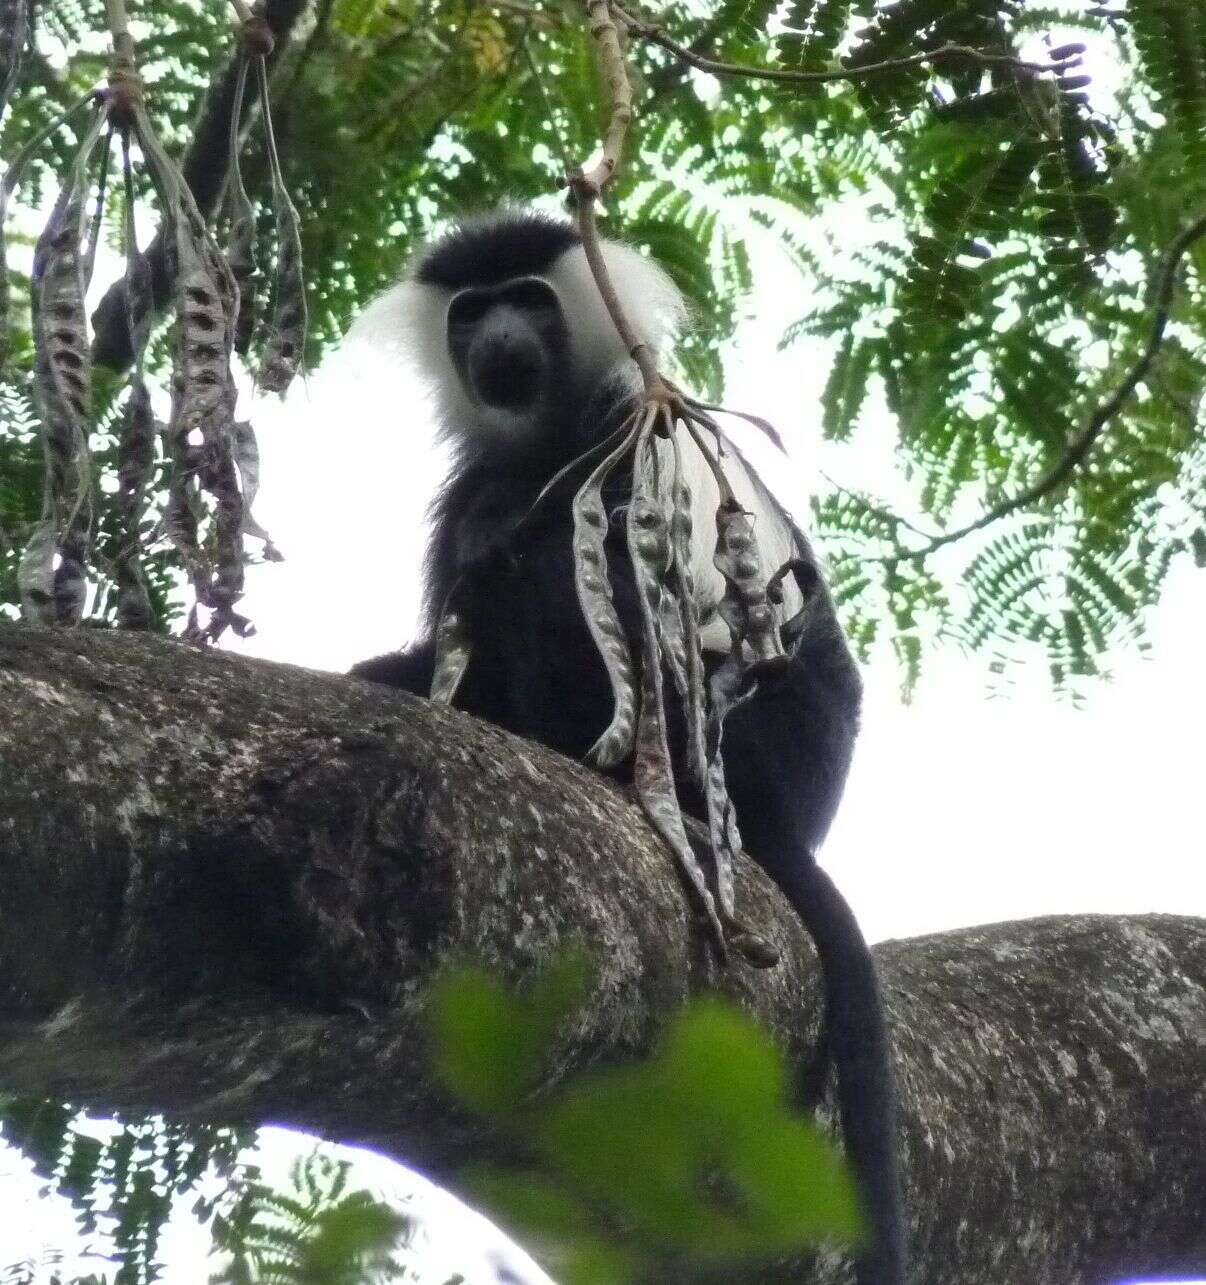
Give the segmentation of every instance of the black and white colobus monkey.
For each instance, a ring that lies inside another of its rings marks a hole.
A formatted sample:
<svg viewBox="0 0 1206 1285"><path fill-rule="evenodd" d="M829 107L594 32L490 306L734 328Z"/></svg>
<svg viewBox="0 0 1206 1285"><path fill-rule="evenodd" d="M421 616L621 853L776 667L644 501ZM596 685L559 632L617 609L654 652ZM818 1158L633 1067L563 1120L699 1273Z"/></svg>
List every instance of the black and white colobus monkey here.
<svg viewBox="0 0 1206 1285"><path fill-rule="evenodd" d="M621 425L638 387L634 369L593 283L577 233L568 222L531 213L506 212L465 223L421 252L404 280L369 307L358 329L406 345L429 380L454 463L433 508L433 537L426 564L425 611L429 635L454 582L473 653L454 702L456 706L580 759L611 720L613 692L576 598L570 501L585 473L576 469L531 508L553 475ZM862 686L828 593L821 582L788 646L790 665L729 714L724 731L725 776L746 850L781 887L816 943L824 975L827 1054L836 1069L842 1129L871 1227L871 1242L857 1264L858 1285L899 1285L904 1279L902 1214L896 1158L894 1100L881 1004L872 960L849 906L814 859L843 791L858 723ZM712 564L718 490L697 451L683 450L695 463L692 490L694 582L709 673L729 648L729 634L716 612L725 584ZM605 242L605 257L627 315L651 344L661 344L681 318L681 300L662 270L627 246ZM754 476L731 451L724 464L738 498L754 515L767 575L793 555L793 528ZM353 674L427 695L433 675L434 642L357 664ZM641 656L639 600L621 521L606 542L615 604L635 658ZM630 480L619 470L604 498L610 512L625 502ZM805 604L789 595L782 608L785 622Z"/></svg>

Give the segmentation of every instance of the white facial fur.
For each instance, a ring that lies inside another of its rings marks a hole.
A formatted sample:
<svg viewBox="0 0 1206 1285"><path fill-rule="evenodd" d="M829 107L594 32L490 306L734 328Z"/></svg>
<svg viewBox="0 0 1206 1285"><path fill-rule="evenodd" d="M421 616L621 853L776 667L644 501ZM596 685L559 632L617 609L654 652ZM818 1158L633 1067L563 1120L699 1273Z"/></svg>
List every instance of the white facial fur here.
<svg viewBox="0 0 1206 1285"><path fill-rule="evenodd" d="M429 386L443 433L465 444L472 433L513 439L531 426L530 417L498 408L484 407L469 397L449 356L446 339L446 318L451 296L447 290L418 282L410 275L371 302L357 318L349 334L400 354ZM557 292L568 326L575 374L594 383L626 364L635 370L594 283L584 251L577 245L558 258L542 278ZM637 332L657 350L680 328L686 312L680 294L660 267L627 245L603 241L603 254L621 304Z"/></svg>

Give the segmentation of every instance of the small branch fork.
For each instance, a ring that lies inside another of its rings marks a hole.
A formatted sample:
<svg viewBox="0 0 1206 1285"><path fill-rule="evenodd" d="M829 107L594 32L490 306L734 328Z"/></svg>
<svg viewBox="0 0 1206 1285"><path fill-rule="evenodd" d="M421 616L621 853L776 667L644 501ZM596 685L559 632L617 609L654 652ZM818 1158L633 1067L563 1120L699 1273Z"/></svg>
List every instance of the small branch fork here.
<svg viewBox="0 0 1206 1285"><path fill-rule="evenodd" d="M715 61L671 39L661 27L637 17L615 0L584 0L599 75L608 92L609 114L600 157L592 167L582 166L567 175L567 184L574 196L584 250L603 301L627 349L640 370L647 403L673 407L677 418L685 411L685 402L658 371L655 353L635 331L622 308L600 250L595 204L619 174L627 133L634 117L632 86L624 54L624 42L629 31L662 47L688 65L715 75L748 78L797 85L835 81L856 82L878 75L924 65L970 64L984 66L1005 66L1032 74L1062 74L1078 63L1084 46L1072 43L1054 51L1051 62L1039 63L953 44L907 57L854 68L820 72L803 72Z"/></svg>

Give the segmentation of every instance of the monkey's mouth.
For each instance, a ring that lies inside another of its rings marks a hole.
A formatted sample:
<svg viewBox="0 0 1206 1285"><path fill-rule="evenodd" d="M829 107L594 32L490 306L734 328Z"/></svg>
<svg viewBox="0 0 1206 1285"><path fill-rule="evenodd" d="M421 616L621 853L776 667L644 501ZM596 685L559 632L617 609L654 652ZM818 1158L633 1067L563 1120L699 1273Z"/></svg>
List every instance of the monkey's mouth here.
<svg viewBox="0 0 1206 1285"><path fill-rule="evenodd" d="M474 391L483 404L496 408L516 412L530 408L539 401L543 392L545 367L540 350L534 342L506 342L487 340L472 347L469 359L469 372Z"/></svg>

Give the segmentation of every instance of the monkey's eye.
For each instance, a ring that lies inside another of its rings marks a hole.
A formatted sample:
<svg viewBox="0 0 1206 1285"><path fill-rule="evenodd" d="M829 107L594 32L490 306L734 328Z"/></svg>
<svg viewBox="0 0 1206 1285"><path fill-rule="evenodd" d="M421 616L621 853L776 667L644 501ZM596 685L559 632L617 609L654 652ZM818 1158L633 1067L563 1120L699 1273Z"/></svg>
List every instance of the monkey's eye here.
<svg viewBox="0 0 1206 1285"><path fill-rule="evenodd" d="M548 283L537 278L523 278L507 283L499 292L501 300L521 310L533 313L557 307L557 298L554 290Z"/></svg>
<svg viewBox="0 0 1206 1285"><path fill-rule="evenodd" d="M492 292L473 290L465 290L455 296L449 305L448 324L450 331L475 326L496 302Z"/></svg>

